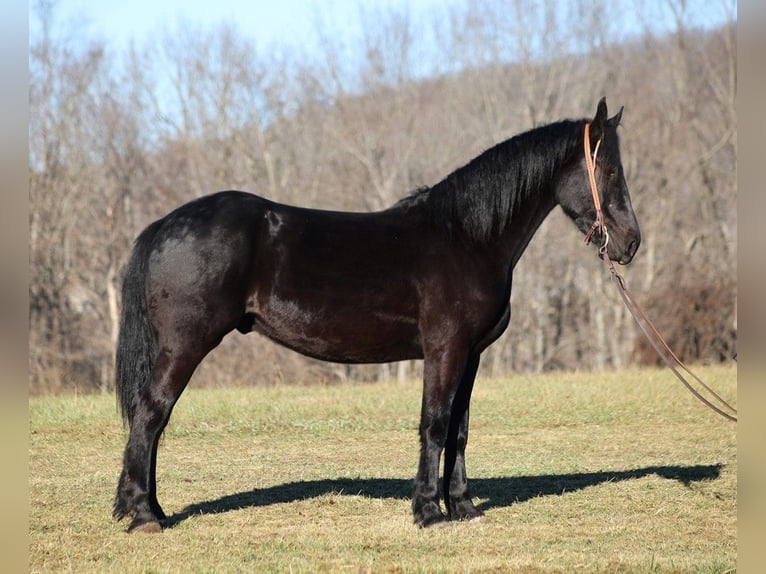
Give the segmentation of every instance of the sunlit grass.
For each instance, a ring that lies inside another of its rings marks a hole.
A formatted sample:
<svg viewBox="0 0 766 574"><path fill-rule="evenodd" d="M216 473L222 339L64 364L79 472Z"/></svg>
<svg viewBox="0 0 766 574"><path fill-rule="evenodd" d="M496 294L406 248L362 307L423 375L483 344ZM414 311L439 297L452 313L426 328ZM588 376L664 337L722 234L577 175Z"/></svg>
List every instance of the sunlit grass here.
<svg viewBox="0 0 766 574"><path fill-rule="evenodd" d="M506 571L537 572L724 572L736 564L736 427L697 403L666 371L645 370L603 374L562 374L477 381L472 404L468 464L473 494L492 522L481 525L454 524L445 529L424 532L412 526L409 497L417 459L417 428L420 403L420 383L207 390L189 389L181 399L160 446L158 476L159 496L171 524L161 535L129 535L109 516L125 438L112 396L53 397L30 400L30 563L32 572L227 572L231 571L356 572ZM709 384L734 401L736 396L736 367L710 367L699 370Z"/></svg>

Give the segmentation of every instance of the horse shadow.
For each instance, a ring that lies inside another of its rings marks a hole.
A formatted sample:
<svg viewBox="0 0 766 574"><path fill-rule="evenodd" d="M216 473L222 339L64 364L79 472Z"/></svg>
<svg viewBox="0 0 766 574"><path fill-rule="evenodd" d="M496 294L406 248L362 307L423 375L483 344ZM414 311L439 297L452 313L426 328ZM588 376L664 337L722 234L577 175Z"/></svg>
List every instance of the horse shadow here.
<svg viewBox="0 0 766 574"><path fill-rule="evenodd" d="M480 494L483 501L476 506L482 510L519 504L541 496L557 496L605 483L625 481L653 475L680 482L688 487L691 483L716 479L721 475L722 464L709 465L679 466L652 466L630 470L531 476L480 478L471 479L472 491ZM320 480L292 482L261 489L253 489L190 505L164 520L164 528L172 528L192 516L202 514L217 514L246 508L266 506L309 499L329 494L356 495L379 499L383 498L407 500L411 497L413 483L412 479L386 478L336 478Z"/></svg>

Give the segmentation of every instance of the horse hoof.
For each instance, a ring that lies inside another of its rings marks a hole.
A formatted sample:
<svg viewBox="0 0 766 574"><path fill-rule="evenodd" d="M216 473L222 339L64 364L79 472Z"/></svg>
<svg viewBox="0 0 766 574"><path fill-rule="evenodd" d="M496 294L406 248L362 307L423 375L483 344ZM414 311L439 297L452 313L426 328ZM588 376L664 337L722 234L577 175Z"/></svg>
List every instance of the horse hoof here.
<svg viewBox="0 0 766 574"><path fill-rule="evenodd" d="M431 529L442 528L448 526L449 522L449 518L440 512L431 515L416 523L420 527L424 529Z"/></svg>
<svg viewBox="0 0 766 574"><path fill-rule="evenodd" d="M440 529L449 526L449 521L445 519L436 521L426 524L422 524L422 528L427 529Z"/></svg>
<svg viewBox="0 0 766 574"><path fill-rule="evenodd" d="M485 515L481 514L476 516L469 519L468 522L472 524L487 524L491 523L491 520L487 517Z"/></svg>
<svg viewBox="0 0 766 574"><path fill-rule="evenodd" d="M155 521L149 521L133 526L131 526L128 530L129 533L139 532L144 533L158 533L162 532L162 528L159 522Z"/></svg>

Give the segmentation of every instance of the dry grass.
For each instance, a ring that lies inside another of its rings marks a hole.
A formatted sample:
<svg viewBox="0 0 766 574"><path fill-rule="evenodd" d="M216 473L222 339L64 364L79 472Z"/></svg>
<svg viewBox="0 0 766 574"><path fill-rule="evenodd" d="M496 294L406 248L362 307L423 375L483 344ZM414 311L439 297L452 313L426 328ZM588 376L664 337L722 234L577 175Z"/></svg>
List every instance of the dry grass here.
<svg viewBox="0 0 766 574"><path fill-rule="evenodd" d="M160 448L158 478L160 499L172 525L159 535L127 535L109 516L125 438L111 397L93 396L30 399L30 566L32 572L366 572L727 572L736 567L736 427L701 406L665 371L644 370L609 374L570 374L477 381L474 397L468 460L473 492L492 522L480 525L453 524L444 529L423 531L412 526L408 500L417 457L417 421L420 387L419 383L256 389L189 390L180 401ZM736 397L736 366L701 368L702 377L727 397Z"/></svg>

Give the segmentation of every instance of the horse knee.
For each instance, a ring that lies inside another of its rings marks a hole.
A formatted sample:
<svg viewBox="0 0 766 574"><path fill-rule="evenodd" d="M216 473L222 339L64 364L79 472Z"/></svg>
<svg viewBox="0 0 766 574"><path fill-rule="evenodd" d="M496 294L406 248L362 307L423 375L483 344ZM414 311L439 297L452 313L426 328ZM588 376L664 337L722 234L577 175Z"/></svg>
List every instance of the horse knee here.
<svg viewBox="0 0 766 574"><path fill-rule="evenodd" d="M431 416L423 416L421 421L420 430L421 441L427 443L433 444L443 448L447 442L449 425L449 412L446 412Z"/></svg>

